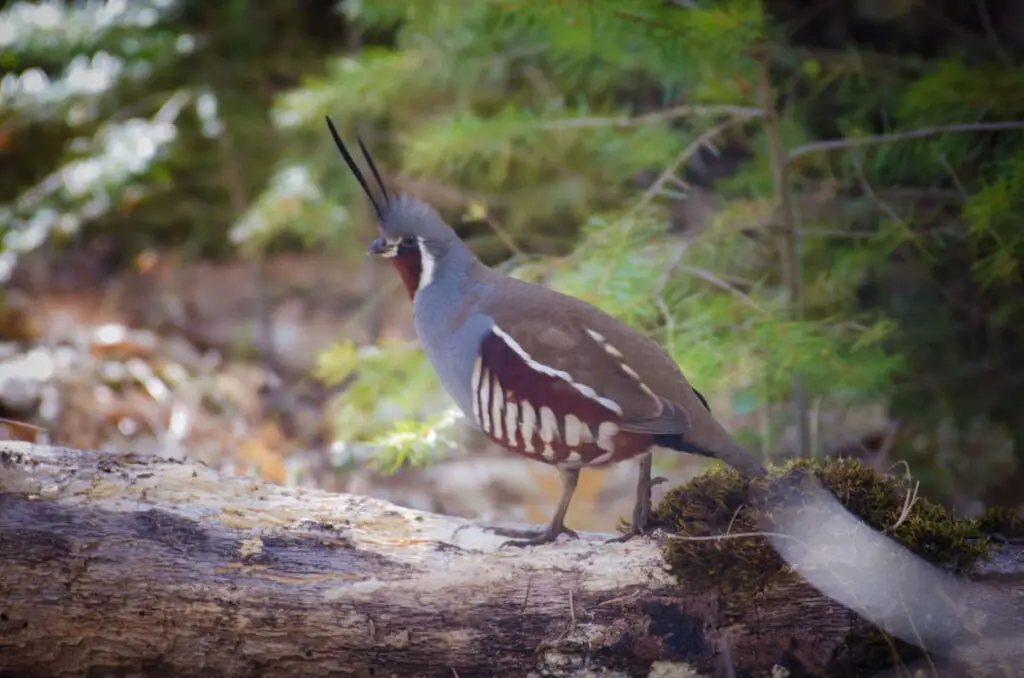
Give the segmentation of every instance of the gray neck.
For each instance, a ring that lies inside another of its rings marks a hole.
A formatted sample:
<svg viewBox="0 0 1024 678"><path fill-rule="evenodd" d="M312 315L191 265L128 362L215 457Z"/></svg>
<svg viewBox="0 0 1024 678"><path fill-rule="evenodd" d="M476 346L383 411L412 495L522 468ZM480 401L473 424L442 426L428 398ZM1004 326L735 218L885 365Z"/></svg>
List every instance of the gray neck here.
<svg viewBox="0 0 1024 678"><path fill-rule="evenodd" d="M471 376L476 352L484 335L489 331L492 320L479 311L480 305L491 294L494 275L458 240L445 249L435 261L432 281L417 292L413 301L414 326L422 346L448 392L467 415L471 413Z"/></svg>
<svg viewBox="0 0 1024 678"><path fill-rule="evenodd" d="M437 292L443 290L455 292L459 297L474 276L479 273L479 268L485 268L458 238L454 239L440 248L427 246L427 256L433 250L432 280L418 291L415 298L417 305L426 292L431 291L435 293L425 295L429 299L434 299L435 304L440 296ZM427 269L428 263L424 260L421 265L423 269Z"/></svg>

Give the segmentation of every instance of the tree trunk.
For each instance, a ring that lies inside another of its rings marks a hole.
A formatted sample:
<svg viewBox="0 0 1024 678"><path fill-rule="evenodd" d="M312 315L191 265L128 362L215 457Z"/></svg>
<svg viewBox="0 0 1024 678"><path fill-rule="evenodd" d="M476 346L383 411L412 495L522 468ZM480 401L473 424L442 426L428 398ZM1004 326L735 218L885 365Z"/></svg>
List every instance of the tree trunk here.
<svg viewBox="0 0 1024 678"><path fill-rule="evenodd" d="M223 477L201 464L16 443L0 443L0 676L292 676L538 676L849 675L876 630L858 616L798 579L741 602L711 590L692 589L668 573L656 540L641 537L622 544L603 544L606 535L581 535L581 539L527 549L496 550L502 540L468 521L409 510L369 498L268 485L249 479Z"/></svg>

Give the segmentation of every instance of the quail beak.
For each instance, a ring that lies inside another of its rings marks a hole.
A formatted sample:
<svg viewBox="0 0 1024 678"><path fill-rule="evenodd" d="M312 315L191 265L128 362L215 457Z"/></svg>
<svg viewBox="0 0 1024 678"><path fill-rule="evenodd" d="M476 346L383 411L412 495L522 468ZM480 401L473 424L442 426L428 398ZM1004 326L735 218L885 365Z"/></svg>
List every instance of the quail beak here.
<svg viewBox="0 0 1024 678"><path fill-rule="evenodd" d="M383 256L394 255L394 246L387 242L385 238L381 237L373 241L367 250L367 254L371 254Z"/></svg>

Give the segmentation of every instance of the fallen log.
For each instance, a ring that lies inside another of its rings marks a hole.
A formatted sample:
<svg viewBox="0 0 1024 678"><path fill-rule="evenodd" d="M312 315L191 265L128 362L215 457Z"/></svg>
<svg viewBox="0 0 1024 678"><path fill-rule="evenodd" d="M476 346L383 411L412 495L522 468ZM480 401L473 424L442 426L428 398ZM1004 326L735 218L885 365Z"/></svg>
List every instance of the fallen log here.
<svg viewBox="0 0 1024 678"><path fill-rule="evenodd" d="M667 568L658 540L648 537L605 545L607 535L583 534L580 539L527 549L497 550L502 539L465 520L414 511L370 498L275 486L240 477L224 477L200 463L0 441L0 676L48 677L81 676L535 676L859 675L876 658L882 636L865 620L796 577L742 600L676 579Z"/></svg>

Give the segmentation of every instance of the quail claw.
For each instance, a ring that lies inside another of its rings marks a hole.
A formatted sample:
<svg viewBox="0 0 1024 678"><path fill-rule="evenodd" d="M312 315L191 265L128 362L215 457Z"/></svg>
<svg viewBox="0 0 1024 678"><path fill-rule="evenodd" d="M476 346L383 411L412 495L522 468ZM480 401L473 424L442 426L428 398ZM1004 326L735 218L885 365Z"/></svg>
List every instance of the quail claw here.
<svg viewBox="0 0 1024 678"><path fill-rule="evenodd" d="M551 526L541 532L522 530L499 530L494 533L509 536L526 537L523 539L516 539L505 541L499 546L499 550L509 547L513 547L520 548L530 546L538 546L556 541L559 535L564 534L573 539L578 540L579 536L576 532L562 525L563 526Z"/></svg>
<svg viewBox="0 0 1024 678"><path fill-rule="evenodd" d="M623 534L618 537L611 538L603 542L603 545L606 545L614 543L624 543L639 535L634 528L630 528L630 530Z"/></svg>
<svg viewBox="0 0 1024 678"><path fill-rule="evenodd" d="M641 525L632 525L621 535L607 540L602 544L620 543L624 543L634 538L651 534L654 532L654 528L646 524Z"/></svg>

